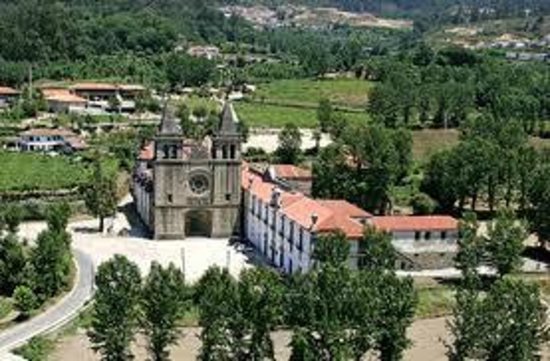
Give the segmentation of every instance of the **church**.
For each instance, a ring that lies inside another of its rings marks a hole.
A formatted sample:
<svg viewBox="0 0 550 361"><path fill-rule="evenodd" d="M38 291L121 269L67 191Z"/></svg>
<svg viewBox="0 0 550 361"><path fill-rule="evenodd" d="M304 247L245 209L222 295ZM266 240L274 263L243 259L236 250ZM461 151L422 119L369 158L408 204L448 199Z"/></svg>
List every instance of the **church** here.
<svg viewBox="0 0 550 361"><path fill-rule="evenodd" d="M225 102L216 131L202 139L192 139L185 137L173 110L167 107L164 112L159 129L153 141L145 146L140 153L132 181L132 191L137 210L142 220L149 229L154 239L163 240L183 239L198 236L216 238L228 238L240 232L241 193L241 137L238 118L231 103Z"/></svg>

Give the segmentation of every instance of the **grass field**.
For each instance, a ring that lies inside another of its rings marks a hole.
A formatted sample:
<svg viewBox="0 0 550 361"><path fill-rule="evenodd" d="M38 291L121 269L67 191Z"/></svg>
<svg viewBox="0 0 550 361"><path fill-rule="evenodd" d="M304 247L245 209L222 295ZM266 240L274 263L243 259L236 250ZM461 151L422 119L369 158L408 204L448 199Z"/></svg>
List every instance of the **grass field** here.
<svg viewBox="0 0 550 361"><path fill-rule="evenodd" d="M443 130L445 129L431 129L429 130L413 131L413 158L418 161L427 160L430 156L439 151L451 148L458 144L460 132L455 129ZM543 139L530 136L529 143L537 149L550 148L550 139Z"/></svg>
<svg viewBox="0 0 550 361"><path fill-rule="evenodd" d="M73 162L69 158L60 156L56 157L51 157L46 155L25 153L14 153L0 152L0 191L50 190L71 188L80 185L86 178L86 172L82 166Z"/></svg>
<svg viewBox="0 0 550 361"><path fill-rule="evenodd" d="M354 79L321 80L299 79L293 79L291 80L282 80L260 85L258 90L254 97L257 101L263 98L270 101L275 101L281 103L310 105L316 107L321 99L327 98L337 105L341 106L365 109L367 102L369 93L372 87L372 83L367 81Z"/></svg>
<svg viewBox="0 0 550 361"><path fill-rule="evenodd" d="M316 109L312 109L291 107L270 105L255 103L237 103L236 107L239 117L243 119L250 127L265 128L281 128L288 123L293 123L302 128L313 128L317 127L317 120ZM351 121L367 121L370 119L367 113L354 113L344 112L343 115Z"/></svg>
<svg viewBox="0 0 550 361"><path fill-rule="evenodd" d="M418 295L418 303L416 311L416 318L431 318L443 316L450 314L455 301L453 291L449 287L439 286L422 288L417 289Z"/></svg>

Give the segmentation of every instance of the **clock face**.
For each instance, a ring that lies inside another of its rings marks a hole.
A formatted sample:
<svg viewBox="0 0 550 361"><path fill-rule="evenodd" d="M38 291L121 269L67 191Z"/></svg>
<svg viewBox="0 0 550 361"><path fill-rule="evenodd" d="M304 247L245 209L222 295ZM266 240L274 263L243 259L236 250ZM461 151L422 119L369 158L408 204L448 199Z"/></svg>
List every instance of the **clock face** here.
<svg viewBox="0 0 550 361"><path fill-rule="evenodd" d="M189 186L192 192L197 195L201 195L207 192L207 191L209 187L209 181L207 177L205 175L199 174L200 175L196 175L192 176L189 182Z"/></svg>

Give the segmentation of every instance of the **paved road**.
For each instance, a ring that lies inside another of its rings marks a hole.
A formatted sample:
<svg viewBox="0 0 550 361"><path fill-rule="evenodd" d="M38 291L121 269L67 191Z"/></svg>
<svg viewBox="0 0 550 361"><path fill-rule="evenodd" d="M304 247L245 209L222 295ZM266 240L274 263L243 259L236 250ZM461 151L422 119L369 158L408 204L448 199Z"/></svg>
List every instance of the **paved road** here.
<svg viewBox="0 0 550 361"><path fill-rule="evenodd" d="M59 302L50 308L45 312L26 322L6 330L0 333L0 356L21 345L33 337L46 332L52 331L62 326L71 320L92 296L93 288L93 264L91 258L79 250L74 249L73 254L78 266L78 277L77 282L72 291L68 294Z"/></svg>

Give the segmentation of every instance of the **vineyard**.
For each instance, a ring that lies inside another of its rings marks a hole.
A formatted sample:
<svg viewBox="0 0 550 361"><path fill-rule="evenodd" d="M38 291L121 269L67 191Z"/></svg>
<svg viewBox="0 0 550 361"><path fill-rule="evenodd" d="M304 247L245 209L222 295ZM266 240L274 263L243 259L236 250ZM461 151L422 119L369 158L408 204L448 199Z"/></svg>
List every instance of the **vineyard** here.
<svg viewBox="0 0 550 361"><path fill-rule="evenodd" d="M57 190L62 189L71 189L81 184L86 180L87 172L83 166L69 157L59 156L54 157L38 154L0 152L0 192L15 191Z"/></svg>

